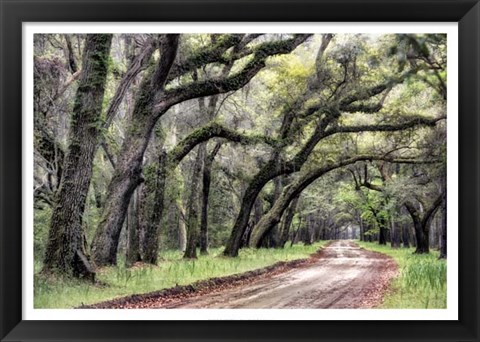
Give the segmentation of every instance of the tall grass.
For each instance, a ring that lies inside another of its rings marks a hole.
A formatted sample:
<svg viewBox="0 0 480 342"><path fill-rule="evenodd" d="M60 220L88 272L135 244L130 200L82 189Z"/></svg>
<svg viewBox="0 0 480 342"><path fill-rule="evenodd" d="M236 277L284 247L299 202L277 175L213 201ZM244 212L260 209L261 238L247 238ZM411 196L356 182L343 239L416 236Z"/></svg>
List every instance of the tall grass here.
<svg viewBox="0 0 480 342"><path fill-rule="evenodd" d="M362 242L357 242L361 247L386 254L392 257L397 263L399 267L399 276L393 280L390 291L387 294L381 307L384 308L446 308L447 290L447 269L446 260L438 260L438 252L434 251L426 255L421 255L413 254L414 248L403 248L393 249L388 246L381 246L376 243Z"/></svg>
<svg viewBox="0 0 480 342"><path fill-rule="evenodd" d="M140 264L130 268L124 266L124 260L119 260L118 266L105 268L98 270L97 277L99 284L94 285L78 280L63 278L49 278L39 273L35 273L34 284L34 308L68 308L95 303L123 296L150 292L179 285L187 285L199 280L236 274L268 266L280 261L285 261L306 258L327 243L323 241L310 246L296 245L291 247L287 244L284 249L242 249L238 258L227 258L221 254L223 249L219 248L209 250L210 254L193 260L184 260L180 251L165 251L160 254L158 266ZM36 272L41 269L41 265L37 262L35 268Z"/></svg>

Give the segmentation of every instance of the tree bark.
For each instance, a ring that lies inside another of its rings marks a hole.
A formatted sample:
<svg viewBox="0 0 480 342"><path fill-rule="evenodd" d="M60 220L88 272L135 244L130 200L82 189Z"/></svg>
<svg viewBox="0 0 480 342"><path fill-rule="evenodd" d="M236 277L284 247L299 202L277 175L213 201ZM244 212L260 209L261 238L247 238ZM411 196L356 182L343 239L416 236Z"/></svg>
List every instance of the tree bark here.
<svg viewBox="0 0 480 342"><path fill-rule="evenodd" d="M444 200L445 196L445 193L441 193L426 211L422 215L417 209L414 204L408 201L405 202L405 206L407 209L412 219L414 225L416 244L415 254L425 254L429 253L429 231L431 222L435 215L438 209Z"/></svg>
<svg viewBox="0 0 480 342"><path fill-rule="evenodd" d="M139 129L127 136L122 148L123 152L119 155L113 177L109 184L104 205L101 219L92 243L92 252L95 263L99 266L111 265L116 264L116 258L119 238L131 195L137 186L144 181L141 177L143 154L147 146L150 135L154 125L148 118L140 117L137 122L143 129ZM140 122L150 121L148 124L141 125ZM135 128L131 127L130 131Z"/></svg>
<svg viewBox="0 0 480 342"><path fill-rule="evenodd" d="M426 232L425 233L424 228L421 221L419 217L413 218L413 216L412 215L412 220L414 220L414 227L416 242L416 247L415 254L425 254L429 253L429 238L428 231Z"/></svg>
<svg viewBox="0 0 480 342"><path fill-rule="evenodd" d="M311 245L312 243L312 234L313 216L314 215L311 214L307 215L305 224L302 236L302 242L303 242L305 246Z"/></svg>
<svg viewBox="0 0 480 342"><path fill-rule="evenodd" d="M145 235L144 254L144 261L151 264L157 264L159 241L159 232L164 209L164 197L166 180L167 168L166 164L167 154L163 148L160 147L161 151L159 155L157 169L157 175L153 209L151 214L151 218L146 227Z"/></svg>
<svg viewBox="0 0 480 342"><path fill-rule="evenodd" d="M187 241L186 216L185 211L185 210L181 201L178 205L179 214L178 225L178 247L181 252L184 253L186 249Z"/></svg>
<svg viewBox="0 0 480 342"><path fill-rule="evenodd" d="M440 253L439 258L442 259L446 259L447 257L447 222L446 201L444 201L444 203L442 207L442 218L441 222L440 243Z"/></svg>
<svg viewBox="0 0 480 342"><path fill-rule="evenodd" d="M64 36L66 43L66 58L68 62L68 66L70 70L71 73L74 74L78 71L78 67L76 62L75 60L75 56L74 51L70 37L70 34L65 34Z"/></svg>
<svg viewBox="0 0 480 342"><path fill-rule="evenodd" d="M200 191L199 186L201 173L205 150L199 146L199 147L195 161L190 183L190 193L187 205L187 241L184 258L197 258L196 248L197 248L198 227L199 223L198 216L199 195Z"/></svg>
<svg viewBox="0 0 480 342"><path fill-rule="evenodd" d="M279 223L276 223L268 233L263 236L259 244L262 248L277 248L279 245L280 234L279 229ZM275 202L279 197L281 193L283 185L282 177L278 177L273 180L274 184L274 189L272 201L271 206L275 205Z"/></svg>
<svg viewBox="0 0 480 342"><path fill-rule="evenodd" d="M379 226L379 234L378 241L380 245L386 245L387 242L386 237L386 224L385 219L381 218L380 217L377 221Z"/></svg>
<svg viewBox="0 0 480 342"><path fill-rule="evenodd" d="M365 230L363 220L360 215L358 215L359 219L360 238L360 241L366 241L365 238Z"/></svg>
<svg viewBox="0 0 480 342"><path fill-rule="evenodd" d="M391 215L390 219L391 229L391 247L394 248L399 248L400 246L400 235L396 224L395 223L394 219Z"/></svg>
<svg viewBox="0 0 480 342"><path fill-rule="evenodd" d="M215 158L221 147L221 143L217 143L210 154L208 155L205 154L204 164L202 178L202 194L201 209L200 232L200 253L206 255L204 254L208 254L208 210L210 190L211 179L212 165Z"/></svg>
<svg viewBox="0 0 480 342"><path fill-rule="evenodd" d="M88 259L84 246L84 234L82 226L82 218L92 174L93 160L99 132L98 124L100 117L105 88L112 35L108 34L93 34L87 36L83 56L83 70L76 93L69 136L69 145L65 155L63 174L55 206L53 210L44 262L44 271L58 271L79 277L86 276L94 278L94 270Z"/></svg>
<svg viewBox="0 0 480 342"><path fill-rule="evenodd" d="M299 195L293 199L288 208L284 216L284 220L282 225L281 234L279 245L278 247L283 248L285 245L289 237L290 229L295 213L298 203L299 199Z"/></svg>
<svg viewBox="0 0 480 342"><path fill-rule="evenodd" d="M234 257L238 256L238 251L241 244L241 240L244 235L250 216L251 211L259 193L268 181L274 177L279 172L276 161L272 160L264 166L260 172L256 174L248 186L242 199L242 203L230 236L224 251L224 255Z"/></svg>
<svg viewBox="0 0 480 342"><path fill-rule="evenodd" d="M129 213L127 222L128 236L128 242L126 258L126 265L131 266L136 262L141 261L140 248L140 239L139 232L140 228L139 215L139 198L137 190L133 197L132 195L130 206L129 204Z"/></svg>
<svg viewBox="0 0 480 342"><path fill-rule="evenodd" d="M410 229L409 225L403 224L402 225L402 237L403 247L406 248L410 248Z"/></svg>

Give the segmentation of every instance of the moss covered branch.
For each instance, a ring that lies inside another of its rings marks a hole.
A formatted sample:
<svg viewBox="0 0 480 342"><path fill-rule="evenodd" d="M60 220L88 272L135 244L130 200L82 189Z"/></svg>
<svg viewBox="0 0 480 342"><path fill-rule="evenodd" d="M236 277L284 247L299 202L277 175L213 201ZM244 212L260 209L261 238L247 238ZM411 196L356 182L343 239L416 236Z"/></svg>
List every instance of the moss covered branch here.
<svg viewBox="0 0 480 342"><path fill-rule="evenodd" d="M240 133L223 126L218 123L213 122L194 131L184 139L172 150L168 153L168 161L173 165L177 165L195 146L212 138L218 137L226 139L229 141L239 143L243 145L250 145L263 143L272 146L277 146L278 140L262 135L246 134Z"/></svg>
<svg viewBox="0 0 480 342"><path fill-rule="evenodd" d="M226 58L224 54L228 49L240 43L245 35L241 34L231 34L227 35L222 35L215 44L208 47L189 57L185 61L173 65L167 80L170 81L182 75L195 70L198 68L211 63L226 63Z"/></svg>
<svg viewBox="0 0 480 342"><path fill-rule="evenodd" d="M253 50L253 58L241 71L229 77L204 81L195 82L187 85L176 88L166 92L156 107L156 111L161 112L163 108L170 107L176 104L190 99L224 93L231 91L238 90L249 82L265 65L266 59L271 56L281 54L288 54L312 35L303 34L301 35L296 35L292 38L287 40L268 42L261 44Z"/></svg>
<svg viewBox="0 0 480 342"><path fill-rule="evenodd" d="M426 126L431 127L435 126L437 122L447 118L443 116L438 118L430 119L423 117L416 117L407 121L403 123L393 124L377 124L369 125L347 126L338 126L330 129L326 131L325 136L332 135L338 133L344 133L367 132L389 132L400 131L419 126Z"/></svg>

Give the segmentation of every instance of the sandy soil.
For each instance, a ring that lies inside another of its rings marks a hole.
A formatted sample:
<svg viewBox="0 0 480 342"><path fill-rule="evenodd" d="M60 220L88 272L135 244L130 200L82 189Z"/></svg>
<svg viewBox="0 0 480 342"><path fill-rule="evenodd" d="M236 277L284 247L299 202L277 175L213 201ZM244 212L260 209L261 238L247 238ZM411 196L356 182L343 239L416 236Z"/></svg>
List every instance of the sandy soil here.
<svg viewBox="0 0 480 342"><path fill-rule="evenodd" d="M214 278L189 285L176 287L155 292L124 297L88 306L81 306L85 308L234 308L368 308L378 306L381 302L392 278L397 275L397 266L393 259L383 254L362 249L352 241L340 240L333 242L308 259L285 262L281 262L266 268L221 278Z"/></svg>
<svg viewBox="0 0 480 342"><path fill-rule="evenodd" d="M229 289L216 293L203 295L198 298L189 298L176 303L170 303L161 307L176 308L352 308L371 307L379 304L390 281L396 272L396 265L394 261L385 255L360 249L353 241L335 241L324 249L319 260L311 265L259 280L245 286Z"/></svg>

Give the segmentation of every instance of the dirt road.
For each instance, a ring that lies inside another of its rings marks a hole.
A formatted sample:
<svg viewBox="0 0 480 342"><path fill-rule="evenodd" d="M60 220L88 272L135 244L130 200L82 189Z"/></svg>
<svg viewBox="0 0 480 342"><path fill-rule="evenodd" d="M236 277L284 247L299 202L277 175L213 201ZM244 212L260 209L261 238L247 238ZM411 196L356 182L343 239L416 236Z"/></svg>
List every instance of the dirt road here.
<svg viewBox="0 0 480 342"><path fill-rule="evenodd" d="M134 295L83 307L84 308L250 308L365 308L374 307L380 304L392 278L397 274L397 266L393 259L383 254L360 249L354 241L340 240L333 242L309 259L288 262L258 270L222 278L214 278L188 286L182 286L145 294Z"/></svg>
<svg viewBox="0 0 480 342"><path fill-rule="evenodd" d="M368 251L359 248L354 242L342 240L334 242L325 248L318 261L306 267L291 270L284 273L258 280L246 286L238 287L215 293L203 295L198 298L188 298L176 303L170 303L161 307L178 308L352 308L371 307L379 304L391 279L396 273L396 264L392 259L382 254Z"/></svg>

